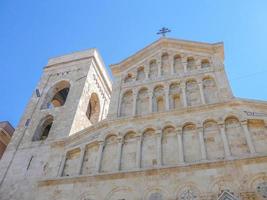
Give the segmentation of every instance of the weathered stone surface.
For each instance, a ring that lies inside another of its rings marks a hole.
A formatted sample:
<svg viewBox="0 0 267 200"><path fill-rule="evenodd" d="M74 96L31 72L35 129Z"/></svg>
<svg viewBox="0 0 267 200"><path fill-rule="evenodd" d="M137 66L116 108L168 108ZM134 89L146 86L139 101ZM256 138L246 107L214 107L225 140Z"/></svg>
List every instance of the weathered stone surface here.
<svg viewBox="0 0 267 200"><path fill-rule="evenodd" d="M51 200L71 199L84 200L149 200L252 199L266 199L267 165L267 102L235 98L232 94L224 69L224 51L222 43L210 44L162 38L130 57L117 64L111 66L114 77L113 88L111 94L111 83L101 58L95 49L89 50L51 59L45 69L38 86L41 96L37 97L34 92L9 146L0 163L0 199ZM50 127L43 121L47 115L54 116ZM65 86L69 88L68 93L60 92ZM49 133L47 138L42 135L44 130ZM31 119L29 125L25 126L27 119ZM42 122L46 126L39 126Z"/></svg>

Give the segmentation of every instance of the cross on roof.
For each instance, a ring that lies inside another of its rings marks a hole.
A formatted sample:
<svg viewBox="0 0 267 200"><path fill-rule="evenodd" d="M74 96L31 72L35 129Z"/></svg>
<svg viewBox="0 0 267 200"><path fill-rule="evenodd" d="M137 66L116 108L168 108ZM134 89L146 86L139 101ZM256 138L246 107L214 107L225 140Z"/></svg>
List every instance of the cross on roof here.
<svg viewBox="0 0 267 200"><path fill-rule="evenodd" d="M161 34L164 38L166 34L166 33L171 32L171 30L165 27L163 27L159 30L160 31L156 33L159 34Z"/></svg>

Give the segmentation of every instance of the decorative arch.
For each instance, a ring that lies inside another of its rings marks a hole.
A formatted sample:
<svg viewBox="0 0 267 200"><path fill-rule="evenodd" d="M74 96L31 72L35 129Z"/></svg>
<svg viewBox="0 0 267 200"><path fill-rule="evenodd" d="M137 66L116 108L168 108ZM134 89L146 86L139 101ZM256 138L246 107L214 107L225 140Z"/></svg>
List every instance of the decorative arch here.
<svg viewBox="0 0 267 200"><path fill-rule="evenodd" d="M51 130L54 120L53 116L51 115L47 115L49 116L44 117L39 124L36 129L33 136L32 141L35 141L46 140Z"/></svg>
<svg viewBox="0 0 267 200"><path fill-rule="evenodd" d="M86 146L84 156L82 167L82 174L93 174L96 170L97 165L96 167L98 153L99 145L98 143L91 143L87 145Z"/></svg>
<svg viewBox="0 0 267 200"><path fill-rule="evenodd" d="M121 109L120 116L131 116L133 112L133 94L132 90L128 90L130 91L127 91L123 94L121 102L121 107L120 107Z"/></svg>
<svg viewBox="0 0 267 200"><path fill-rule="evenodd" d="M172 83L169 87L169 94L170 108L176 110L174 109L178 109L181 108L182 104L181 101L180 88L179 83Z"/></svg>
<svg viewBox="0 0 267 200"><path fill-rule="evenodd" d="M124 79L124 83L128 83L134 81L134 77L132 73L128 73Z"/></svg>
<svg viewBox="0 0 267 200"><path fill-rule="evenodd" d="M137 111L137 115L141 115L149 113L149 106L150 106L149 102L149 98L148 89L146 88L141 88L138 93L137 98L137 107L136 105Z"/></svg>
<svg viewBox="0 0 267 200"><path fill-rule="evenodd" d="M87 107L86 115L88 119L89 119L92 124L94 124L98 122L99 121L100 109L100 102L97 94L96 93L92 93Z"/></svg>
<svg viewBox="0 0 267 200"><path fill-rule="evenodd" d="M148 190L145 194L144 196L144 200L162 200L169 199L169 198L168 194L170 193L161 187L154 188L154 187L149 189Z"/></svg>
<svg viewBox="0 0 267 200"><path fill-rule="evenodd" d="M235 156L245 155L249 153L249 150L245 135L244 136L244 132L242 129L240 122L237 117L231 116L225 119L225 126L227 138L229 143L230 149L232 155Z"/></svg>
<svg viewBox="0 0 267 200"><path fill-rule="evenodd" d="M187 102L188 106L193 106L200 105L201 103L201 98L198 84L196 80L195 79L191 79L186 82L186 92Z"/></svg>
<svg viewBox="0 0 267 200"><path fill-rule="evenodd" d="M182 137L184 148L184 158L186 162L195 162L201 160L201 151L199 138L196 125L192 123L188 123L184 125L182 129ZM192 148L193 147L195 148Z"/></svg>
<svg viewBox="0 0 267 200"><path fill-rule="evenodd" d="M214 120L206 120L203 124L204 138L207 155L207 158L210 160L219 159L223 159L225 155L224 154L224 148L223 143L218 125L216 121Z"/></svg>
<svg viewBox="0 0 267 200"><path fill-rule="evenodd" d="M189 183L190 184L186 184L179 189L177 193L176 200L199 200L200 198L200 194L201 194L198 188L193 184Z"/></svg>
<svg viewBox="0 0 267 200"><path fill-rule="evenodd" d="M75 148L75 149L68 151L66 155L66 159L64 165L62 176L71 176L78 175L79 171L79 165L77 165L77 161L78 163L80 158L81 153L81 149L79 148Z"/></svg>
<svg viewBox="0 0 267 200"><path fill-rule="evenodd" d="M49 89L44 99L41 109L46 109L50 108L59 107L64 105L67 99L70 88L70 84L69 81L63 80L62 80Z"/></svg>
<svg viewBox="0 0 267 200"><path fill-rule="evenodd" d="M251 134L252 140L254 144L256 152L261 153L266 153L267 151L267 129L264 120L256 119L251 119L249 120L248 121L248 128Z"/></svg>
<svg viewBox="0 0 267 200"><path fill-rule="evenodd" d="M126 186L124 187L118 187L109 192L104 199L107 200L134 200L135 195L136 196L138 196L140 195L135 192L135 190L134 192L132 188Z"/></svg>
<svg viewBox="0 0 267 200"><path fill-rule="evenodd" d="M124 170L128 170L136 168L137 154L137 142L138 138L136 133L132 131L131 131L127 133L126 134L123 139L122 155L121 162L121 169Z"/></svg>
<svg viewBox="0 0 267 200"><path fill-rule="evenodd" d="M153 112L161 112L165 111L165 98L164 87L161 85L159 85L155 87L153 91Z"/></svg>
<svg viewBox="0 0 267 200"><path fill-rule="evenodd" d="M145 70L143 66L142 66L138 68L137 71L137 75L136 80L141 81L145 79L146 75L145 74Z"/></svg>
<svg viewBox="0 0 267 200"><path fill-rule="evenodd" d="M173 165L178 163L178 140L177 135L175 131L175 127L173 126L167 126L163 128L162 133L162 148L163 164L166 165Z"/></svg>
<svg viewBox="0 0 267 200"><path fill-rule="evenodd" d="M188 57L187 60L187 70L190 71L197 69L197 68L194 57Z"/></svg>
<svg viewBox="0 0 267 200"><path fill-rule="evenodd" d="M105 139L105 144L104 146L102 159L101 164L101 171L104 172L111 172L116 170L117 168L117 159L116 159L118 155L117 154L118 143L118 139L117 135L116 135L110 134L112 135L108 135Z"/></svg>
<svg viewBox="0 0 267 200"><path fill-rule="evenodd" d="M169 61L169 57L168 53L163 53L161 57L161 63L162 73L163 75L167 75L171 74L171 67Z"/></svg>
<svg viewBox="0 0 267 200"><path fill-rule="evenodd" d="M155 166L158 164L157 161L157 137L156 133L154 129L146 129L142 136L141 155L141 167L143 168L147 168Z"/></svg>
<svg viewBox="0 0 267 200"><path fill-rule="evenodd" d="M205 77L202 82L204 84L202 84L203 86L203 90L206 104L207 103L214 103L218 102L218 91L215 80L213 79L215 78L209 77Z"/></svg>
<svg viewBox="0 0 267 200"><path fill-rule="evenodd" d="M204 59L202 60L201 61L201 68L206 68L210 67L210 61L208 59Z"/></svg>
<svg viewBox="0 0 267 200"><path fill-rule="evenodd" d="M149 77L152 79L156 79L154 78L158 77L158 70L157 61L154 59L150 61L149 66Z"/></svg>
<svg viewBox="0 0 267 200"><path fill-rule="evenodd" d="M173 61L174 67L173 65L174 69L174 72L178 74L180 74L184 72L183 64L182 63L182 59L180 55L178 54L176 55L175 55L173 59L174 59L174 63Z"/></svg>

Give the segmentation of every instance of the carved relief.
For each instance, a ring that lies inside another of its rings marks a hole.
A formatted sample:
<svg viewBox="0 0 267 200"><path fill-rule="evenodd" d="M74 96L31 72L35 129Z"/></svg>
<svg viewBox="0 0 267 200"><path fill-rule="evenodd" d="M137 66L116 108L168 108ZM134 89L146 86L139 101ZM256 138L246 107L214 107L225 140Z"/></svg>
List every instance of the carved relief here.
<svg viewBox="0 0 267 200"><path fill-rule="evenodd" d="M93 145L87 145L84 156L82 168L82 174L91 174L95 172L96 170L96 165L98 153L98 150L99 146L95 144L91 144Z"/></svg>
<svg viewBox="0 0 267 200"><path fill-rule="evenodd" d="M178 83L174 83L170 85L169 94L170 108L173 109L178 109L182 107L180 95L180 90L179 85Z"/></svg>
<svg viewBox="0 0 267 200"><path fill-rule="evenodd" d="M174 127L167 127L163 129L162 142L163 165L173 165L178 163L178 146L177 135L175 132L175 131Z"/></svg>
<svg viewBox="0 0 267 200"><path fill-rule="evenodd" d="M149 111L149 100L148 89L146 88L141 89L138 93L137 98L137 114L140 115L147 114Z"/></svg>
<svg viewBox="0 0 267 200"><path fill-rule="evenodd" d="M101 171L104 172L110 172L116 170L117 164L117 149L118 147L117 136L113 135L109 136L108 136L105 141L105 145L103 151L102 161L101 166Z"/></svg>
<svg viewBox="0 0 267 200"><path fill-rule="evenodd" d="M230 117L225 120L226 133L228 140L230 148L232 155L237 156L247 154L249 153L249 150L245 136L240 123L238 119L234 117Z"/></svg>
<svg viewBox="0 0 267 200"><path fill-rule="evenodd" d="M258 120L254 119L256 120L249 120L248 123L248 127L251 134L252 138L256 151L257 152L267 152L267 130L265 126L265 124L263 120Z"/></svg>
<svg viewBox="0 0 267 200"><path fill-rule="evenodd" d="M169 55L166 53L164 53L161 58L162 66L161 64L162 69L162 73L163 75L167 75L171 74L171 67L169 61Z"/></svg>
<svg viewBox="0 0 267 200"><path fill-rule="evenodd" d="M263 183L259 183L257 187L257 192L262 198L267 199L267 182L261 182Z"/></svg>
<svg viewBox="0 0 267 200"><path fill-rule="evenodd" d="M200 94L199 87L196 81L195 80L191 80L186 82L186 88L187 102L188 106L193 106L200 105L201 103L201 99Z"/></svg>
<svg viewBox="0 0 267 200"><path fill-rule="evenodd" d="M204 139L206 148L207 156L209 160L216 159L223 159L224 157L224 151L223 142L220 133L218 125L215 121L208 121L203 124L204 131Z"/></svg>
<svg viewBox="0 0 267 200"><path fill-rule="evenodd" d="M215 79L208 77L210 78L205 78L203 81L203 88L205 100L206 103L214 103L218 102L218 93L215 81L213 80Z"/></svg>
<svg viewBox="0 0 267 200"><path fill-rule="evenodd" d="M157 165L157 136L154 130L152 129L148 129L150 130L146 130L143 135L142 148L142 154L141 166L145 168L152 167Z"/></svg>
<svg viewBox="0 0 267 200"><path fill-rule="evenodd" d="M165 97L164 90L163 86L158 86L156 87L155 88L153 94L153 112L161 112L165 110Z"/></svg>
<svg viewBox="0 0 267 200"><path fill-rule="evenodd" d="M133 92L131 91L129 91L125 93L122 98L121 107L121 114L119 115L124 116L128 116L132 115L133 111Z"/></svg>
<svg viewBox="0 0 267 200"><path fill-rule="evenodd" d="M137 140L136 133L132 132L128 132L124 137L124 140L122 150L121 168L122 170L126 170L135 168L136 166L136 162L137 154L136 156L137 144Z"/></svg>
<svg viewBox="0 0 267 200"><path fill-rule="evenodd" d="M201 158L201 154L199 136L196 127L197 126L193 124L189 124L183 127L182 139L183 138L184 153L184 157L186 162L192 162L199 161ZM192 148L193 147L195 148Z"/></svg>
<svg viewBox="0 0 267 200"><path fill-rule="evenodd" d="M152 60L149 65L149 77L152 79L156 79L154 78L158 77L158 68L156 60Z"/></svg>
<svg viewBox="0 0 267 200"><path fill-rule="evenodd" d="M181 57L180 55L176 55L174 58L174 72L178 74L185 72L184 71L184 70Z"/></svg>

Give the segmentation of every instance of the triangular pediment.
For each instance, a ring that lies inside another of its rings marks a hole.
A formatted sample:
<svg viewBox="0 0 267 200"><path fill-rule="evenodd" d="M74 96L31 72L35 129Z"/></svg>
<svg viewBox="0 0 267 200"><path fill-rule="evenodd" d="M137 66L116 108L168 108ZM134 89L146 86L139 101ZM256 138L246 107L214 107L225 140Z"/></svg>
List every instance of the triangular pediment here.
<svg viewBox="0 0 267 200"><path fill-rule="evenodd" d="M163 37L149 45L132 55L118 63L110 65L113 75L117 75L125 72L130 70L139 65L141 65L145 62L147 62L146 59L153 59L153 57L157 56L165 52L170 51L185 52L195 52L199 53L203 55L207 54L206 55L215 53L223 59L224 55L223 43L206 43L198 42L168 38Z"/></svg>

